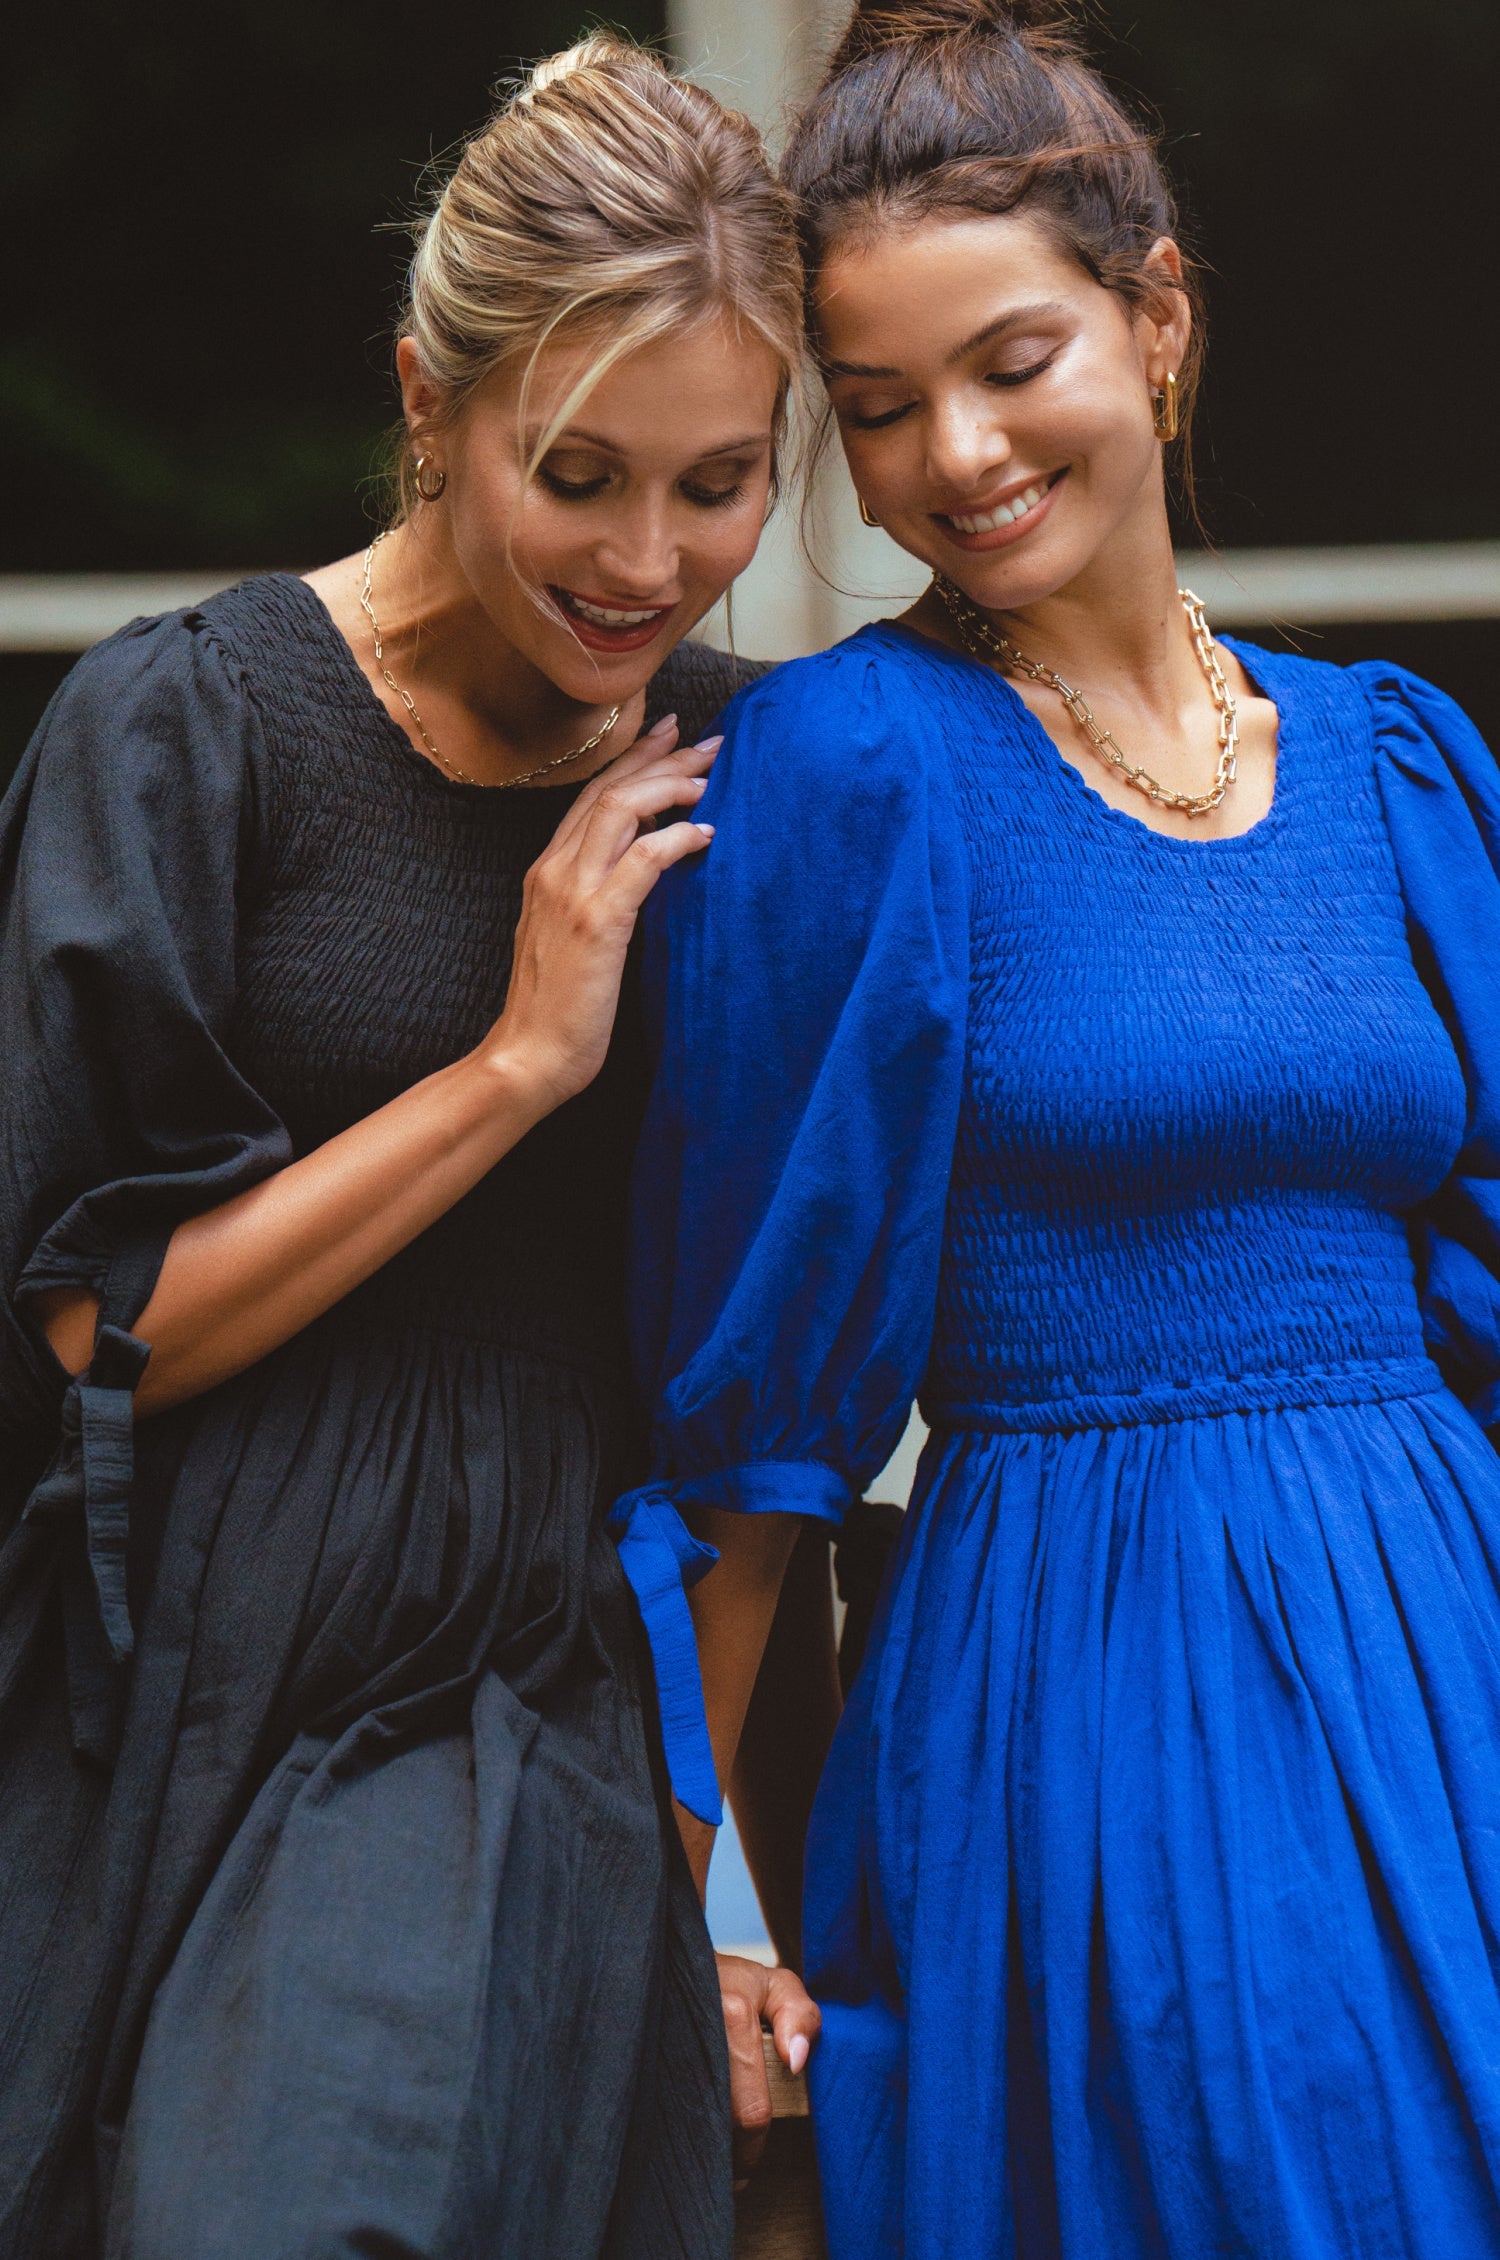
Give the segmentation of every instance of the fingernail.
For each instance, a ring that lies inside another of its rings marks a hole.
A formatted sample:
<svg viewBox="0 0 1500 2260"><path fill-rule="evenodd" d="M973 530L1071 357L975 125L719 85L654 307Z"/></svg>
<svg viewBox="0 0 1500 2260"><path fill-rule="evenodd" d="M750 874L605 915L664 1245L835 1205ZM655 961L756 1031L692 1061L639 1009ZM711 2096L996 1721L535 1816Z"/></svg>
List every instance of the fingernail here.
<svg viewBox="0 0 1500 2260"><path fill-rule="evenodd" d="M788 2053L789 2068L795 2076L801 2073L808 2059L809 2053L809 2044L805 2036L798 2034L791 2041Z"/></svg>
<svg viewBox="0 0 1500 2260"><path fill-rule="evenodd" d="M694 826L707 838L713 838L715 831L715 827L708 823L698 823Z"/></svg>
<svg viewBox="0 0 1500 2260"><path fill-rule="evenodd" d="M713 751L718 749L724 741L722 734L698 742L697 750L706 751Z"/></svg>
<svg viewBox="0 0 1500 2260"><path fill-rule="evenodd" d="M659 718L651 725L647 734L655 734L666 730L677 723L678 717L674 711Z"/></svg>

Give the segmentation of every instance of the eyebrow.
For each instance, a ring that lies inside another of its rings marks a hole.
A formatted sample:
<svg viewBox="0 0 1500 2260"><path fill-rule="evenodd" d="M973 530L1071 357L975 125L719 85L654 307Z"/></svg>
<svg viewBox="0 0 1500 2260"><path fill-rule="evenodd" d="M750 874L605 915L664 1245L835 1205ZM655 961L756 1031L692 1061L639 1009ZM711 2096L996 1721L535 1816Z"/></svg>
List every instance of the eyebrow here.
<svg viewBox="0 0 1500 2260"><path fill-rule="evenodd" d="M621 454L627 452L611 439L576 426L568 426L551 442L554 448L571 441L582 443L608 453ZM760 432L721 443L703 452L695 461L706 461L721 455L746 452L769 444L769 432Z"/></svg>
<svg viewBox="0 0 1500 2260"><path fill-rule="evenodd" d="M1052 315L1060 310L1059 302L1042 302L1011 310L985 325L958 344L945 357L945 365L951 367L1007 330L1029 321ZM904 372L898 367L873 365L825 359L820 366L825 379L845 377L884 379L900 378Z"/></svg>

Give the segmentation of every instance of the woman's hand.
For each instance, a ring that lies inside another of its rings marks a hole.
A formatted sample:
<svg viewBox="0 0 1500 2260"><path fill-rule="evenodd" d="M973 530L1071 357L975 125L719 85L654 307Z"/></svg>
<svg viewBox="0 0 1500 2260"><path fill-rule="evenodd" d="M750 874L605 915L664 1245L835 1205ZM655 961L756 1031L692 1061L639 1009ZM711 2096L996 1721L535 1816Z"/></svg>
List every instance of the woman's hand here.
<svg viewBox="0 0 1500 2260"><path fill-rule="evenodd" d="M696 806L720 740L675 749L675 717L667 717L585 788L526 877L506 1006L481 1051L519 1068L528 1086L544 1095L544 1108L560 1104L591 1082L603 1063L614 1022L625 959L640 907L664 870L705 846L713 828L682 820L656 830L654 821L671 809Z"/></svg>
<svg viewBox="0 0 1500 2260"><path fill-rule="evenodd" d="M718 1954L717 1961L730 2068L735 2188L742 2188L760 2158L773 2115L762 2041L762 2023L769 2023L777 2053L793 2075L802 2073L821 2025L820 2012L795 1973L784 1966L769 1967L737 1956Z"/></svg>

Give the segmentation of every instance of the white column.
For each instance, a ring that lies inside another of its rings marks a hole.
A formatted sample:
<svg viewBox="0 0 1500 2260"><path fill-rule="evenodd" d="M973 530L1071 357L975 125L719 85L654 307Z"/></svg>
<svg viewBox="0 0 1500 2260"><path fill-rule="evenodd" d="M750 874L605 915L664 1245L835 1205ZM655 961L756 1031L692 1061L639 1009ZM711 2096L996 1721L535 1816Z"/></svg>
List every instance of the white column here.
<svg viewBox="0 0 1500 2260"><path fill-rule="evenodd" d="M881 532L863 527L836 442L830 449L808 517L806 550L802 534L802 495L790 487L762 542L758 557L733 590L732 643L745 656L780 660L824 648L868 620L897 612L925 586L926 573ZM848 0L668 0L669 35L674 53L693 78L728 105L746 111L766 133L774 154L780 150L790 116L816 84L820 66L850 15ZM731 635L722 605L702 625L704 639L724 646ZM821 388L810 378L813 405L821 405Z"/></svg>

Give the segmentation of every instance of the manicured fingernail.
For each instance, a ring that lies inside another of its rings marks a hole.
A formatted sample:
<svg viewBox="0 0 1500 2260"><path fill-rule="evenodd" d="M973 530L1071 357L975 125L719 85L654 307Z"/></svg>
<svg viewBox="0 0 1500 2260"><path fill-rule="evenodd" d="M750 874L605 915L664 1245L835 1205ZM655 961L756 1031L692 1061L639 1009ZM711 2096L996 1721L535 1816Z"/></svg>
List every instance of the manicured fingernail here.
<svg viewBox="0 0 1500 2260"><path fill-rule="evenodd" d="M809 2044L805 2036L798 2034L791 2041L788 2053L789 2068L795 2076L801 2073L808 2059L809 2053Z"/></svg>
<svg viewBox="0 0 1500 2260"><path fill-rule="evenodd" d="M652 724L647 734L655 734L664 732L677 723L678 717L674 711L661 717Z"/></svg>
<svg viewBox="0 0 1500 2260"><path fill-rule="evenodd" d="M707 838L713 838L715 831L715 827L708 823L698 823L694 826Z"/></svg>
<svg viewBox="0 0 1500 2260"><path fill-rule="evenodd" d="M718 749L724 741L722 734L699 742L696 750L705 751L713 751Z"/></svg>

